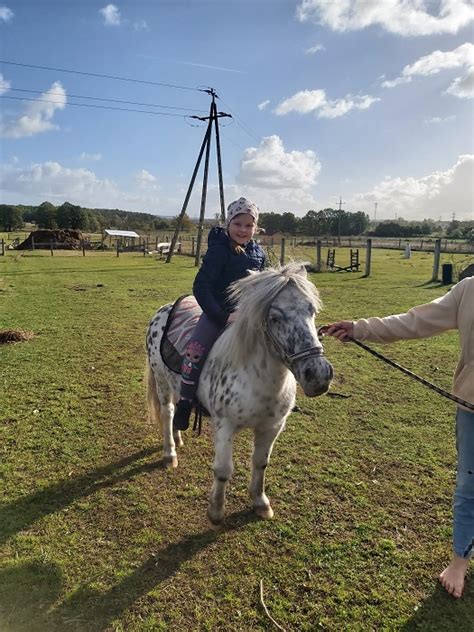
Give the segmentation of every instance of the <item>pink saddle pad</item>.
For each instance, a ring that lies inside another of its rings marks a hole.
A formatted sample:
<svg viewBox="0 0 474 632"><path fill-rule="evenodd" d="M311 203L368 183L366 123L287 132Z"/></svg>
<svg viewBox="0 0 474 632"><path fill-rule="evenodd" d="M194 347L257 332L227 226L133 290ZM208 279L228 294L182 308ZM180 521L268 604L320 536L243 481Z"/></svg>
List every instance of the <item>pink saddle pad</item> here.
<svg viewBox="0 0 474 632"><path fill-rule="evenodd" d="M160 347L161 356L165 364L173 371L177 373L181 373L181 362L187 345L194 329L202 313L202 311L193 295L180 297L175 303L168 317L165 327Z"/></svg>

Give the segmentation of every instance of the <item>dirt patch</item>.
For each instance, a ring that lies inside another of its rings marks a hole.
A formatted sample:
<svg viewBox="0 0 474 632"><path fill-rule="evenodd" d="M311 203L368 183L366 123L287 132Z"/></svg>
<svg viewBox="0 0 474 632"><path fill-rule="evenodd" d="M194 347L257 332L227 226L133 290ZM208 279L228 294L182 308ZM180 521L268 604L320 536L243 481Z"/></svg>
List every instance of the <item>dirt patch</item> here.
<svg viewBox="0 0 474 632"><path fill-rule="evenodd" d="M7 344L21 342L29 341L34 337L34 333L30 331L25 331L13 329L14 330L4 330L0 331L0 344Z"/></svg>
<svg viewBox="0 0 474 632"><path fill-rule="evenodd" d="M26 240L17 246L16 250L49 249L52 243L55 249L77 250L81 249L83 237L81 231L69 229L56 229L52 230L46 229L38 230L31 233Z"/></svg>

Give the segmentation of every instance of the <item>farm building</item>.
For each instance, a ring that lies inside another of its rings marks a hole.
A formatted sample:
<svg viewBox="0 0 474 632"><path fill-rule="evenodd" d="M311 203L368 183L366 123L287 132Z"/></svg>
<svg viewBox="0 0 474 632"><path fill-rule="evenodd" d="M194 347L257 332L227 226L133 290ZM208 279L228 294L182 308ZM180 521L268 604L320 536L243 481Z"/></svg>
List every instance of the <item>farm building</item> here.
<svg viewBox="0 0 474 632"><path fill-rule="evenodd" d="M104 229L102 239L103 244L108 237L109 239L109 247L113 244L118 244L123 247L135 246L137 238L139 241L140 237L135 231L122 230L108 229Z"/></svg>

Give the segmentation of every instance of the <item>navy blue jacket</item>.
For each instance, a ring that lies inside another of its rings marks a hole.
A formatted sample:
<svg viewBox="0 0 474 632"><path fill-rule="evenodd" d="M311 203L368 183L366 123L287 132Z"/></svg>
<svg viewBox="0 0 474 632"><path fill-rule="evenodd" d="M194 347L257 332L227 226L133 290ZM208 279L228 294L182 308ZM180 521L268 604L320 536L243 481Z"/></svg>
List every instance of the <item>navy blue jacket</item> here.
<svg viewBox="0 0 474 632"><path fill-rule="evenodd" d="M226 294L231 283L246 276L248 270L262 270L265 265L265 254L261 246L252 240L245 245L245 253L239 254L232 251L227 231L221 227L213 227L209 233L208 240L208 249L193 285L193 292L196 299L205 314L213 321L219 325L224 326L232 310L232 306Z"/></svg>

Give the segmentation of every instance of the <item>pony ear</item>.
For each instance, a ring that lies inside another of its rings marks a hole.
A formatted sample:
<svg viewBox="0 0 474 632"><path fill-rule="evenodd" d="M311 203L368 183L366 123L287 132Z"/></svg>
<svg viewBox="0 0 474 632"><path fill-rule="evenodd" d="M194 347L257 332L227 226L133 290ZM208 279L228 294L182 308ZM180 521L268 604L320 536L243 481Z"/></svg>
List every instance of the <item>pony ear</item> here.
<svg viewBox="0 0 474 632"><path fill-rule="evenodd" d="M296 272L301 276L302 276L305 278L307 278L307 272L305 264L300 264L302 265L298 268Z"/></svg>

